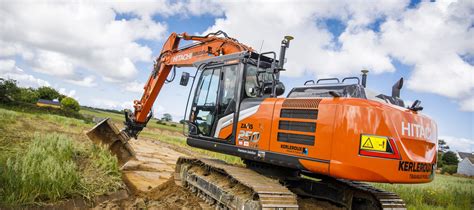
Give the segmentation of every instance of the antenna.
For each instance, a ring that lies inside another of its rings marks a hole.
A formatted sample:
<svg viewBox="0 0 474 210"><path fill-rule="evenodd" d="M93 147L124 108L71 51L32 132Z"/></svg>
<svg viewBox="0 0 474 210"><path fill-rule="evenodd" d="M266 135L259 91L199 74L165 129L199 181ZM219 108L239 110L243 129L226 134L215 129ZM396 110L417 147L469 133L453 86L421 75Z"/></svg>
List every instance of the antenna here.
<svg viewBox="0 0 474 210"><path fill-rule="evenodd" d="M263 47L264 41L263 39L261 45L259 52L260 55L261 52Z"/></svg>

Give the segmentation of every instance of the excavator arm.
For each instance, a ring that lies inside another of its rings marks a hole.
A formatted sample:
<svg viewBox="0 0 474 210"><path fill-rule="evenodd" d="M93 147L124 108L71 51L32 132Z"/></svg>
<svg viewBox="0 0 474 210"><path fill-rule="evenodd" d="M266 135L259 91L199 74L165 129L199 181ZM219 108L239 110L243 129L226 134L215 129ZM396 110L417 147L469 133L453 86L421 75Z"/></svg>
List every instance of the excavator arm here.
<svg viewBox="0 0 474 210"><path fill-rule="evenodd" d="M146 126L147 122L152 118L151 109L157 97L169 75L173 67L191 67L193 63L213 57L245 51L253 51L252 48L240 43L235 39L228 37L226 33L222 31L217 32L209 34L205 36L191 36L185 33L180 34L172 33L168 38L155 62L153 71L144 87L144 92L140 100L134 100L134 112L129 111L125 112L125 125L124 132L130 137L136 138L141 130ZM181 40L189 40L195 43L182 48L178 48Z"/></svg>
<svg viewBox="0 0 474 210"><path fill-rule="evenodd" d="M87 134L92 141L98 144L106 145L112 153L116 155L121 166L135 157L135 152L128 142L132 138L137 138L152 116L151 109L167 78L174 67L191 67L193 63L213 57L245 51L253 51L252 48L240 43L236 40L227 36L225 32L220 31L209 34L205 36L192 36L185 33L179 34L173 33L169 36L156 60L153 70L144 87L144 91L141 100L134 100L134 111L125 111L125 129L119 130L109 119L105 119L92 128ZM179 48L180 40L185 40L194 41L191 45Z"/></svg>

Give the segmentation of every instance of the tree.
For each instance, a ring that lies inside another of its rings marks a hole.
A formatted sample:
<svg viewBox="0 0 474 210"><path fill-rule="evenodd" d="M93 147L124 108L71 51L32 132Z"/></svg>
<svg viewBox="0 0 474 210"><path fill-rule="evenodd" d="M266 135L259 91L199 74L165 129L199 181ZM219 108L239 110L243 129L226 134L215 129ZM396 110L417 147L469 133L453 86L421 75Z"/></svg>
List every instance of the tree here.
<svg viewBox="0 0 474 210"><path fill-rule="evenodd" d="M442 157L443 163L446 165L457 165L459 161L455 153L451 151L447 151L449 152L444 153Z"/></svg>
<svg viewBox="0 0 474 210"><path fill-rule="evenodd" d="M20 88L20 92L17 97L18 100L23 102L30 103L35 103L37 102L39 98L37 93L34 89L30 88Z"/></svg>
<svg viewBox="0 0 474 210"><path fill-rule="evenodd" d="M36 92L37 92L39 98L42 99L50 100L57 99L60 97L60 93L54 89L50 87L44 86L39 88L38 88Z"/></svg>
<svg viewBox="0 0 474 210"><path fill-rule="evenodd" d="M74 99L70 97L65 97L61 102L61 107L66 110L69 110L77 112L80 110L80 106L78 102Z"/></svg>
<svg viewBox="0 0 474 210"><path fill-rule="evenodd" d="M172 117L171 114L167 113L165 113L161 119L162 120L168 122L172 121Z"/></svg>
<svg viewBox="0 0 474 210"><path fill-rule="evenodd" d="M4 101L5 102L17 100L18 97L20 93L20 89L17 85L17 81L9 79L10 80L7 80L0 78L0 101Z"/></svg>
<svg viewBox="0 0 474 210"><path fill-rule="evenodd" d="M178 122L181 124L185 124L186 122L187 121L183 119Z"/></svg>
<svg viewBox="0 0 474 210"><path fill-rule="evenodd" d="M446 140L440 139L438 141L438 152L442 152L443 153L450 149L450 148L445 141Z"/></svg>

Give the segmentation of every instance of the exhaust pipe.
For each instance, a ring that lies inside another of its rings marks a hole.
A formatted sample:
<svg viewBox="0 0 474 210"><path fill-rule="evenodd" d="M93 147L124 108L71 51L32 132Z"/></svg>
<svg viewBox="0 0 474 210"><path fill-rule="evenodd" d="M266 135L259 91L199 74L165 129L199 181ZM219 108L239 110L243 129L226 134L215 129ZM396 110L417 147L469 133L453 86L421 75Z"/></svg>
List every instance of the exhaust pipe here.
<svg viewBox="0 0 474 210"><path fill-rule="evenodd" d="M294 39L294 37L290 36L285 36L281 43L281 47L279 59L279 69L283 69L283 68L285 61L286 48L289 48L290 41Z"/></svg>
<svg viewBox="0 0 474 210"><path fill-rule="evenodd" d="M369 71L365 69L363 69L362 71L361 69L362 75L362 81L361 85L365 88L366 86L367 78L367 74Z"/></svg>

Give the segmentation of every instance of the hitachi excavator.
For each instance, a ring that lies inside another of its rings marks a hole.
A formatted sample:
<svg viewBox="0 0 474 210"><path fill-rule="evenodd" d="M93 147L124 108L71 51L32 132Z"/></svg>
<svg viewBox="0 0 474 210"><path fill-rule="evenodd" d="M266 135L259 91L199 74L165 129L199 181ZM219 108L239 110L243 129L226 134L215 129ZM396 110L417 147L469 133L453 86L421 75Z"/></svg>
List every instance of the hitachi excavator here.
<svg viewBox="0 0 474 210"><path fill-rule="evenodd" d="M325 200L347 209L404 209L406 203L395 194L375 188L364 182L397 183L424 183L433 181L437 155L437 126L431 119L420 113L422 109L419 99L407 107L399 96L403 83L403 78L396 82L390 95L379 94L366 88L367 71L363 71L362 77L332 78L307 81L304 85L292 89L286 97L280 97L286 90L279 78L280 72L284 71L285 52L293 38L287 35L281 43L279 58L275 52L256 53L253 49L219 31L205 36L172 33L164 45L145 86L142 99L134 101L134 111L125 112L125 128L119 131L109 120L104 120L87 133L93 141L107 145L122 164L134 156L134 152L127 142L132 138L136 138L151 118L151 109L161 89L171 74L176 75L176 67L196 67L195 75L183 72L179 84L186 86L192 79L188 100L184 133L190 146L240 157L246 166L233 166L217 160L197 158L180 158L176 164L175 182L197 194L212 206L227 209L298 209L297 198L312 198ZM180 40L194 41L191 45L179 48ZM225 182L215 180L219 177L224 178Z"/></svg>

